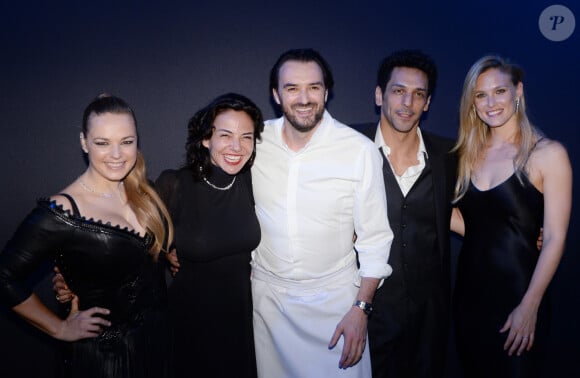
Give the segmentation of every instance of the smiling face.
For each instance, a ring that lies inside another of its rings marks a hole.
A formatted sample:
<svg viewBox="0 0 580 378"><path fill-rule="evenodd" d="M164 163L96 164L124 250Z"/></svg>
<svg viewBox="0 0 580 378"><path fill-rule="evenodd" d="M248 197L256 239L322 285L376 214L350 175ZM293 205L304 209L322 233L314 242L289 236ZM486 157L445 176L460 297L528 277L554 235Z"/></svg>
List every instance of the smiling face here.
<svg viewBox="0 0 580 378"><path fill-rule="evenodd" d="M279 70L279 80L278 88L273 90L273 96L275 100L282 108L283 113L286 120L294 129L300 132L308 132L314 129L320 122L323 116L328 92L325 88L323 74L321 69L317 63L313 61L305 62L289 60L282 65Z"/></svg>
<svg viewBox="0 0 580 378"><path fill-rule="evenodd" d="M490 127L498 127L510 122L515 122L516 104L516 99L522 96L523 90L522 82L514 85L509 74L505 73L498 69L492 68L479 75L476 82L474 90L474 107L479 118Z"/></svg>
<svg viewBox="0 0 580 378"><path fill-rule="evenodd" d="M407 133L412 130L418 125L423 112L428 110L430 99L428 95L428 82L427 75L419 69L406 67L394 67L390 78L386 85L384 94L378 85L375 92L375 101L377 106L381 107L381 125L400 133Z"/></svg>
<svg viewBox="0 0 580 378"><path fill-rule="evenodd" d="M110 181L121 181L127 176L134 166L137 158L137 134L135 124L133 117L129 114L104 113L99 115L92 113L89 117L87 125L87 132L80 135L82 148L84 152L88 154L89 166L87 171L94 175L99 176L103 179Z"/></svg>
<svg viewBox="0 0 580 378"><path fill-rule="evenodd" d="M251 157L254 147L254 124L250 116L243 111L237 111L229 109L217 115L213 123L214 127L212 135L210 139L206 139L202 143L209 151L212 164L221 168L222 170L231 175L237 174L245 165Z"/></svg>

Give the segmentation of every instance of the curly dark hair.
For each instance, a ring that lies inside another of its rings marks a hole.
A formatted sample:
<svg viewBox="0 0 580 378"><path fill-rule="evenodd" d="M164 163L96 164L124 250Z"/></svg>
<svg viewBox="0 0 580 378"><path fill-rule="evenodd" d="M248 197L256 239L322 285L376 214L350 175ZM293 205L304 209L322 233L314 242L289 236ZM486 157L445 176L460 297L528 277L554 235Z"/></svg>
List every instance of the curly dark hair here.
<svg viewBox="0 0 580 378"><path fill-rule="evenodd" d="M427 77L428 81L427 96L431 95L435 89L437 80L437 67L431 57L419 50L398 50L385 58L381 63L377 76L377 84L381 89L382 93L384 93L387 84L391 77L392 72L394 68L399 67L415 68L425 73Z"/></svg>
<svg viewBox="0 0 580 378"><path fill-rule="evenodd" d="M246 165L241 169L246 170L252 166L256 155L256 144L257 140L261 140L261 133L264 128L264 123L262 114L259 108L249 99L242 95L234 93L228 93L217 97L210 104L196 112L194 116L188 121L188 136L186 144L186 161L185 166L191 170L195 179L199 180L203 177L210 177L212 172L212 164L209 149L204 146L202 142L211 138L214 130L214 121L218 115L228 110L243 111L252 119L254 127L254 150Z"/></svg>

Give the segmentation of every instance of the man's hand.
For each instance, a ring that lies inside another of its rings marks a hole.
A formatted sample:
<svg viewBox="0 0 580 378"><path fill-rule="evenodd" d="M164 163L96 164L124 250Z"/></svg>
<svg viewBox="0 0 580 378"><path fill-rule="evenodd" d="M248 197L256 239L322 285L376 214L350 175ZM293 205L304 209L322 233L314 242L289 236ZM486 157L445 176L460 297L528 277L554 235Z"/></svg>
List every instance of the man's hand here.
<svg viewBox="0 0 580 378"><path fill-rule="evenodd" d="M69 289L63 277L60 272L59 268L56 265L54 268L55 275L52 280L53 284L53 289L56 293L56 300L62 303L66 303L71 301L75 296L73 292Z"/></svg>
<svg viewBox="0 0 580 378"><path fill-rule="evenodd" d="M178 273L180 266L179 261L177 255L176 249L175 248L170 251L170 252L166 254L166 258L169 263L169 265L172 276L174 276Z"/></svg>
<svg viewBox="0 0 580 378"><path fill-rule="evenodd" d="M337 326L328 346L330 350L335 347L341 335L344 337L344 344L342 354L339 363L339 368L346 369L355 365L359 362L363 354L366 345L367 323L367 316L362 309L353 306Z"/></svg>

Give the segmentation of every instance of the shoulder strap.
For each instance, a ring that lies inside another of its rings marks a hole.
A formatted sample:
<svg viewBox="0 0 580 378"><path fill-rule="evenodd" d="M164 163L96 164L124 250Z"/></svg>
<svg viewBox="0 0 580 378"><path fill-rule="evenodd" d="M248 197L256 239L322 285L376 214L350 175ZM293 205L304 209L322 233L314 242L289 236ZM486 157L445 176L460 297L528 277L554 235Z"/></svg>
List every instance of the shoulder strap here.
<svg viewBox="0 0 580 378"><path fill-rule="evenodd" d="M73 214L76 216L80 216L80 212L76 203L73 198L73 197L68 194L64 193L59 193L59 195L63 196L68 199L71 205L73 210Z"/></svg>
<svg viewBox="0 0 580 378"><path fill-rule="evenodd" d="M543 137L539 137L536 141L532 147L530 151L530 153L527 157L525 161L523 166L526 167L529 159L533 151L534 151L538 144L540 142L545 138Z"/></svg>

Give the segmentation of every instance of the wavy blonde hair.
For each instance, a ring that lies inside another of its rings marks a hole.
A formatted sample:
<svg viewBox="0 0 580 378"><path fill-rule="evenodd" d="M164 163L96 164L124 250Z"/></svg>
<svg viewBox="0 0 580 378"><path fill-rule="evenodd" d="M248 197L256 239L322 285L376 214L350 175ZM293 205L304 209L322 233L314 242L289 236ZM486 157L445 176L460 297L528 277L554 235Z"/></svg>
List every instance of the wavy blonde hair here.
<svg viewBox="0 0 580 378"><path fill-rule="evenodd" d="M153 238L153 243L149 251L156 256L162 251L166 252L173 239L173 227L170 216L163 202L148 181L146 175L145 161L140 151L138 151L136 162L134 167L123 181L128 203L135 214L139 223L144 226Z"/></svg>
<svg viewBox="0 0 580 378"><path fill-rule="evenodd" d="M161 251L167 251L173 240L173 225L168 211L164 204L147 179L145 163L142 153L138 151L135 165L123 181L128 203L130 207L135 214L138 221L147 231L153 240L149 251L156 259ZM137 128L137 122L133 111L125 101L118 97L107 94L101 94L87 106L83 114L82 133L86 137L88 130L90 118L92 114L98 115L106 113L121 114L127 114L131 116Z"/></svg>
<svg viewBox="0 0 580 378"><path fill-rule="evenodd" d="M472 174L480 157L486 149L487 141L490 134L490 128L477 115L474 104L474 92L477 79L483 73L490 69L496 69L510 76L512 84L516 86L523 81L523 72L521 68L499 56L488 55L481 58L472 65L465 78L461 99L459 118L460 122L458 139L454 149L458 154L458 178L456 182L454 204L463 197L468 189ZM519 127L515 136L515 142L518 146L518 151L514 159L514 167L517 178L522 183L522 177L527 174L525 170L526 163L535 145L542 135L530 122L527 116L525 97L522 92L516 111L516 117Z"/></svg>

